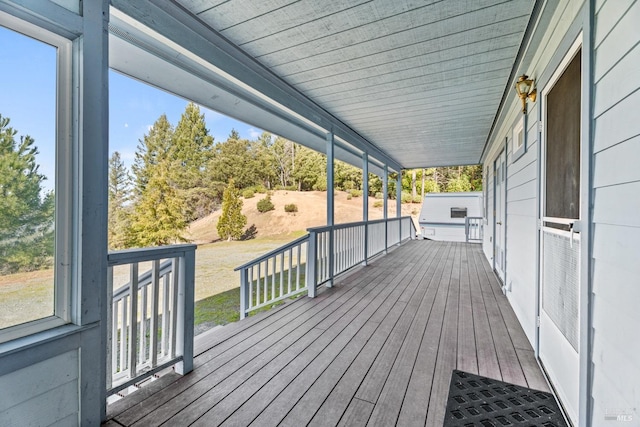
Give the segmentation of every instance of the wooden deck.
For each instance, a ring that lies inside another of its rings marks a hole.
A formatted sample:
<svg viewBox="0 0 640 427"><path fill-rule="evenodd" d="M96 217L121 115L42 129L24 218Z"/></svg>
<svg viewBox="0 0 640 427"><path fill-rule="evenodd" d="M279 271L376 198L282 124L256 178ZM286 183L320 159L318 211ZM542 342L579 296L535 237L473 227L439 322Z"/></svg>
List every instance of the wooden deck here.
<svg viewBox="0 0 640 427"><path fill-rule="evenodd" d="M394 426L442 426L451 371L455 368L548 392L548 388L535 360L533 352L489 265L477 245L423 241L414 241L392 251L387 255L345 277L314 299L304 297L273 310L200 336L196 344L195 371L184 377L170 374L108 407L109 426L170 426L225 426L337 426Z"/></svg>

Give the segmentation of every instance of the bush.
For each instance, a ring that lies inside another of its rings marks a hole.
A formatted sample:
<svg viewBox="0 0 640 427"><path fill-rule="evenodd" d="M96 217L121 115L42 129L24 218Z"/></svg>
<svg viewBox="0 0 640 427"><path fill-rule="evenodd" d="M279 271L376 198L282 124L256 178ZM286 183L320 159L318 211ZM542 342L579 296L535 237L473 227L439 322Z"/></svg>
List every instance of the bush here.
<svg viewBox="0 0 640 427"><path fill-rule="evenodd" d="M376 192L374 196L375 199L383 199L383 193L379 192Z"/></svg>
<svg viewBox="0 0 640 427"><path fill-rule="evenodd" d="M401 197L401 203L411 203L412 201L412 196L410 193L406 192L402 192Z"/></svg>
<svg viewBox="0 0 640 427"><path fill-rule="evenodd" d="M262 213L264 213L275 209L274 205L271 200L270 196L268 196L258 201L257 206L258 211Z"/></svg>
<svg viewBox="0 0 640 427"><path fill-rule="evenodd" d="M322 180L318 180L313 186L313 190L318 191L326 191L327 189L326 181Z"/></svg>
<svg viewBox="0 0 640 427"><path fill-rule="evenodd" d="M298 212L298 208L296 204L286 204L284 207L285 212L291 213L296 212Z"/></svg>
<svg viewBox="0 0 640 427"><path fill-rule="evenodd" d="M297 191L298 189L299 188L295 185L287 185L289 186L285 186L284 189L288 191Z"/></svg>
<svg viewBox="0 0 640 427"><path fill-rule="evenodd" d="M264 185L260 184L259 184L255 186L254 185L254 189L255 193L263 194L267 193L267 189Z"/></svg>
<svg viewBox="0 0 640 427"><path fill-rule="evenodd" d="M383 207L383 201L381 200L376 200L375 202L374 200L373 207L376 208Z"/></svg>
<svg viewBox="0 0 640 427"><path fill-rule="evenodd" d="M351 200L352 198L352 196L349 192L347 195L347 200Z"/></svg>
<svg viewBox="0 0 640 427"><path fill-rule="evenodd" d="M349 191L349 196L354 197L361 197L363 194L362 190L352 189L350 190Z"/></svg>
<svg viewBox="0 0 640 427"><path fill-rule="evenodd" d="M354 189L356 185L354 181L350 180L347 180L343 182L343 188L346 190L350 190Z"/></svg>
<svg viewBox="0 0 640 427"><path fill-rule="evenodd" d="M246 199L253 198L255 195L254 190L250 188L243 190L242 196Z"/></svg>
<svg viewBox="0 0 640 427"><path fill-rule="evenodd" d="M423 202L422 197L418 195L417 194L415 198L413 198L412 203L416 203L419 204Z"/></svg>

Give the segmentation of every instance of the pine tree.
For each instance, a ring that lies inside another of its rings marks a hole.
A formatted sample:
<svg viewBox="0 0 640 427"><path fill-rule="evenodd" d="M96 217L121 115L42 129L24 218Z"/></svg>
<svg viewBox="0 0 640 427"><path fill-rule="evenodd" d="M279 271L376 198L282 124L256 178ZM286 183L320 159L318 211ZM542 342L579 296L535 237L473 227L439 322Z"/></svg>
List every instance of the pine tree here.
<svg viewBox="0 0 640 427"><path fill-rule="evenodd" d="M195 103L189 103L186 107L177 126L174 131L172 141L172 176L179 194L185 201L185 216L188 222L205 216L211 212L219 201L219 193L209 185L211 181L206 179L206 170L212 157L214 141L207 128L204 119L204 114L200 114L200 109Z"/></svg>
<svg viewBox="0 0 640 427"><path fill-rule="evenodd" d="M55 200L52 192L43 194L42 184L46 177L39 173L39 167L36 161L37 149L31 136L21 136L18 142L15 138L17 131L9 126L10 119L0 115L0 274L8 274L20 271L30 271L51 267L53 263L54 247L54 216Z"/></svg>
<svg viewBox="0 0 640 427"><path fill-rule="evenodd" d="M242 210L243 202L240 197L239 191L235 187L233 179L231 179L223 194L222 213L217 225L217 231L221 238L229 241L239 239L242 235L243 229L247 222L246 216L242 214Z"/></svg>
<svg viewBox="0 0 640 427"><path fill-rule="evenodd" d="M133 246L154 246L170 244L179 241L185 241L183 234L187 226L185 203L177 188L175 174L172 170L175 157L172 148L173 130L165 115L162 115L140 142L133 167L136 190L135 208L132 217L129 243Z"/></svg>
<svg viewBox="0 0 640 427"><path fill-rule="evenodd" d="M131 183L131 177L121 158L120 152L114 152L109 161L109 208L108 233L109 249L122 249L127 247L128 243L130 225L131 207L129 203L130 199Z"/></svg>

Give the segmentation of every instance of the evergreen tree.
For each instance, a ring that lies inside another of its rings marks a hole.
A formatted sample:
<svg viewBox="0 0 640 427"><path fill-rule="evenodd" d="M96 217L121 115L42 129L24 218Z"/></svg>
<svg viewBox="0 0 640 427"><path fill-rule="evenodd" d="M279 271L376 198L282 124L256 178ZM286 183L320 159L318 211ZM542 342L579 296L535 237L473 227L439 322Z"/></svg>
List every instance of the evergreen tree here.
<svg viewBox="0 0 640 427"><path fill-rule="evenodd" d="M155 123L139 144L133 169L136 187L136 202L132 217L130 245L135 246L154 246L170 244L179 241L185 241L182 235L187 226L185 202L178 192L176 181L176 175L173 170L173 166L175 157L172 149L173 129L164 114Z"/></svg>
<svg viewBox="0 0 640 427"><path fill-rule="evenodd" d="M120 153L115 151L109 161L109 180L108 184L109 192L109 197L108 240L110 249L122 249L128 246L130 223L130 202L131 177L121 158Z"/></svg>
<svg viewBox="0 0 640 427"><path fill-rule="evenodd" d="M217 231L221 238L229 241L239 239L242 235L243 229L247 222L246 216L242 214L242 210L243 202L240 197L240 193L235 187L233 179L231 179L223 194L222 213L217 225Z"/></svg>
<svg viewBox="0 0 640 427"><path fill-rule="evenodd" d="M219 194L214 187L210 186L211 181L206 179L206 170L212 157L214 140L206 127L204 116L196 104L189 103L173 133L171 154L173 167L171 168L174 183L179 194L185 201L185 216L188 222L205 216L211 212L219 201Z"/></svg>
<svg viewBox="0 0 640 427"><path fill-rule="evenodd" d="M222 182L228 182L231 178L239 188L246 188L254 185L260 182L259 165L251 151L251 145L250 141L239 138L237 131L233 130L226 142L216 144L214 154L209 166L209 179L213 181Z"/></svg>
<svg viewBox="0 0 640 427"><path fill-rule="evenodd" d="M53 193L43 194L42 182L47 178L39 172L39 167L36 162L37 149L31 136L21 136L18 142L15 138L17 131L9 126L10 119L0 115L0 274L8 274L20 271L30 271L51 267L53 263L54 247L54 214L55 202Z"/></svg>

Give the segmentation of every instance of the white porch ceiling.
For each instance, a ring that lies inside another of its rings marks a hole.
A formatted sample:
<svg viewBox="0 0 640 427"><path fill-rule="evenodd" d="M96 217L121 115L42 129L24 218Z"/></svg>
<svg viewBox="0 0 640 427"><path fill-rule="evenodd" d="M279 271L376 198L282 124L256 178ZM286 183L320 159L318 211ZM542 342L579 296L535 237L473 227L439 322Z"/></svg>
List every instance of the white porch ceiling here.
<svg viewBox="0 0 640 427"><path fill-rule="evenodd" d="M535 2L528 0L277 0L175 0L185 9L309 99L406 168L468 164L478 163L504 92Z"/></svg>

